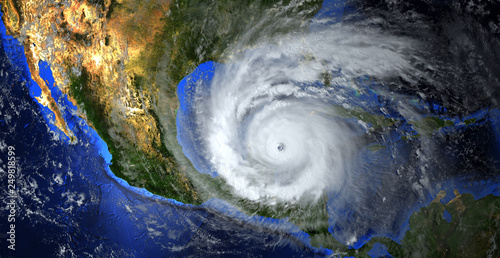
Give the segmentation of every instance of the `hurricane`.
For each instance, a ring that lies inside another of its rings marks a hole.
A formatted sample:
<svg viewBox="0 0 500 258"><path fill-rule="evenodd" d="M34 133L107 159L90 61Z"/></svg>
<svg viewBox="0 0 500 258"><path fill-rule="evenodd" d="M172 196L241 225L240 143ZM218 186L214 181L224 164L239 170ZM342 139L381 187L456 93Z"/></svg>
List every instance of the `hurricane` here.
<svg viewBox="0 0 500 258"><path fill-rule="evenodd" d="M351 82L354 78L366 74L382 78L396 72L403 73L414 69L408 61L413 43L400 38L388 36L341 26L332 26L311 36L295 35L276 44L267 44L245 52L243 56L229 65L216 69L211 83L209 96L196 99L196 121L202 148L211 167L232 186L237 194L248 199L268 202L279 201L296 202L304 198L316 200L326 191L336 191L349 182L351 172L349 163L356 147L356 134L363 130L362 124L343 121L335 111L335 107L350 107L349 96L341 91L356 87ZM323 74L328 71L338 71L338 75L331 79L331 87L319 86ZM355 45L358 41L374 43L361 47Z"/></svg>
<svg viewBox="0 0 500 258"><path fill-rule="evenodd" d="M200 66L179 84L178 93L181 104L177 117L179 142L185 154L199 172L222 178L237 198L265 205L300 205L326 201L330 232L338 240L350 246L368 235L387 234L397 239L404 232L409 214L419 205L428 202L450 183L460 185L463 178L475 177L476 181L494 176L496 168L495 146L481 143L484 139L475 134L480 131L494 138L489 120L496 102L494 86L499 79L494 75L496 68L487 64L498 54L473 52L485 45L498 43L481 38L461 29L464 23L445 19L444 26L456 26L457 30L444 35L431 28L425 15L414 13L412 19L395 15L393 21L382 20L383 14L366 12L347 15L341 23L331 17L314 18L306 30L263 36L257 39L247 36L241 38L252 41L235 43L223 63L208 62ZM470 129L470 121L482 121L483 128L476 131ZM452 39L467 48L446 44ZM472 161L481 155L484 162ZM468 157L458 154L471 151ZM397 206L397 211L387 212Z"/></svg>

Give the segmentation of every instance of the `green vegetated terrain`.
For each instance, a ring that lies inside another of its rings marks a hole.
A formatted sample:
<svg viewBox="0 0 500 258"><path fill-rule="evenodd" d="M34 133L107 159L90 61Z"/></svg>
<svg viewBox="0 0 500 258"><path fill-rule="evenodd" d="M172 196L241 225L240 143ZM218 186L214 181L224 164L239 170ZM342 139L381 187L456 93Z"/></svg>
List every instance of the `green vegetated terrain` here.
<svg viewBox="0 0 500 258"><path fill-rule="evenodd" d="M422 208L411 216L409 224L410 229L399 244L387 238L373 238L366 244L358 250L341 251L344 255L359 257L369 257L366 253L371 249L375 243L380 243L386 246L389 253L395 257L499 257L500 249L496 245L500 239L500 197L492 195L476 200L469 194L459 194L456 190L456 197L449 202L444 204L438 200L433 202L428 206ZM451 216L450 223L442 217L446 210Z"/></svg>
<svg viewBox="0 0 500 258"><path fill-rule="evenodd" d="M185 76L192 72L196 66L206 61L223 62L228 49L235 46L248 47L259 42L258 41L291 31L297 31L306 28L304 21L311 18L320 10L322 2L317 0L307 1L297 1L285 0L279 1L267 0L253 1L249 0L233 1L178 0L171 7L171 15L168 20L168 28L175 30L167 40L171 48L170 53L171 61L167 69L174 82L178 82Z"/></svg>

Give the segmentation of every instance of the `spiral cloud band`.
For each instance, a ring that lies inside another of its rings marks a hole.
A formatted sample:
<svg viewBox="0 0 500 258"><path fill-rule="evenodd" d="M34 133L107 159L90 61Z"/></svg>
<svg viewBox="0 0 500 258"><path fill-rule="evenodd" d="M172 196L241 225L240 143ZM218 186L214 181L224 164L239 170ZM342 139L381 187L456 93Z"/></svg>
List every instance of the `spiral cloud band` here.
<svg viewBox="0 0 500 258"><path fill-rule="evenodd" d="M199 171L207 173L213 172L222 177L238 196L251 200L272 204L278 202L296 203L301 200L316 200L326 192L339 190L350 181L350 163L356 148L356 137L367 128L363 121L345 119L338 115L335 107L354 108L356 104L348 93L357 87L352 81L359 76L368 75L380 78L402 74L413 69L409 61L413 46L418 45L410 40L340 25L334 25L322 30L317 30L306 35L300 34L284 37L273 43L265 44L246 51L226 64L216 66L211 79L197 81L190 104L193 114L193 125L196 129L190 137L194 144L195 154L187 154Z"/></svg>

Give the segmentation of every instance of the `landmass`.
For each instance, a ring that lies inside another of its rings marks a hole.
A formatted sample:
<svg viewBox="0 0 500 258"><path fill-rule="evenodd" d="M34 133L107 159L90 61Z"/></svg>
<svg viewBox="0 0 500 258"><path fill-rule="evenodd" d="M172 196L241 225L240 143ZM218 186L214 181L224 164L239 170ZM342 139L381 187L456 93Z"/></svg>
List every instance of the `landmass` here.
<svg viewBox="0 0 500 258"><path fill-rule="evenodd" d="M441 201L447 193L441 191L430 205L422 208L411 216L409 223L410 229L401 241L401 243L397 243L388 238L373 238L358 250L339 250L339 252L349 256L368 257L367 253L377 243L383 244L387 249L388 253L395 257L498 257L500 251L496 244L500 239L498 233L500 229L500 197L491 195L475 200L471 194L461 194L455 189L455 197L446 204Z"/></svg>
<svg viewBox="0 0 500 258"><path fill-rule="evenodd" d="M234 52L226 51L250 30L255 39L264 37L260 29L273 21L264 17L295 15L299 22L264 32L271 36L307 26L300 22L309 19L321 8L322 1L219 1L155 0L151 1L129 0L70 0L66 1L0 0L3 21L9 33L24 45L32 78L42 89L42 95L36 98L40 104L49 108L55 115L55 126L74 142L78 141L62 117L59 105L52 97L48 85L39 75L39 65L41 60L49 64L57 86L79 107L79 112L107 144L113 158L111 168L112 172L133 186L145 188L152 193L186 203L200 204L212 197L224 199L246 213L288 220L297 225L311 236L313 246L329 248L342 255L366 256L376 243L385 244L389 253L396 256L482 256L498 252L494 245L499 239L499 198L491 195L478 200L467 194L461 195L457 193L455 199L444 205L438 199L411 216L410 229L400 244L386 238L374 238L357 251L336 240L328 230L328 216L326 206L326 197L315 204L301 205L280 204L268 206L235 197L222 179L198 173L184 155L176 139L175 115L179 105L176 93L177 84L200 64L207 61L225 62ZM334 107L336 114L364 120L374 131L384 130L396 124L399 120L369 113L359 110ZM456 123L437 117L428 117L410 123L416 132L403 140L432 135L435 131ZM373 152L384 149L385 145L373 144L366 147ZM475 123L475 118L462 121L466 126ZM445 210L451 215L451 222L442 217ZM248 39L246 48L258 43ZM325 75L325 85L329 84L327 75Z"/></svg>

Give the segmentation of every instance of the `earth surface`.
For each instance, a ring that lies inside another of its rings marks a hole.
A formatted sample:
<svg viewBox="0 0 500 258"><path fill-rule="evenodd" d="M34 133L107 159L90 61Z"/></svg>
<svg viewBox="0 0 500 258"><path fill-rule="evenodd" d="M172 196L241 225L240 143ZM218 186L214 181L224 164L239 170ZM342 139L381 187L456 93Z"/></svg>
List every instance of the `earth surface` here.
<svg viewBox="0 0 500 258"><path fill-rule="evenodd" d="M500 225L500 112L499 107L500 65L500 3L495 1L201 1L114 1L24 1L2 0L0 68L0 177L2 189L1 257L74 257L243 256L466 257L497 257Z"/></svg>

